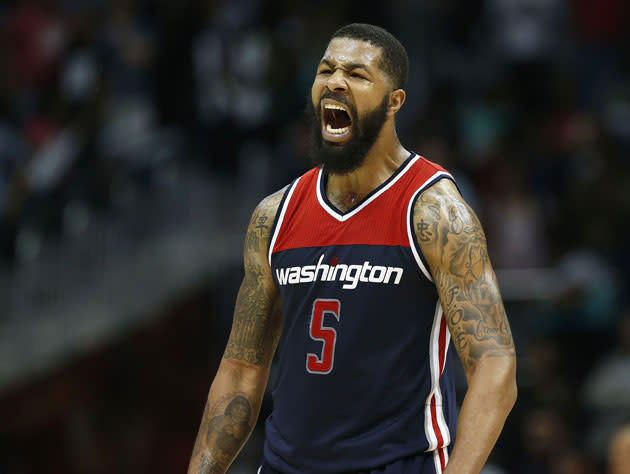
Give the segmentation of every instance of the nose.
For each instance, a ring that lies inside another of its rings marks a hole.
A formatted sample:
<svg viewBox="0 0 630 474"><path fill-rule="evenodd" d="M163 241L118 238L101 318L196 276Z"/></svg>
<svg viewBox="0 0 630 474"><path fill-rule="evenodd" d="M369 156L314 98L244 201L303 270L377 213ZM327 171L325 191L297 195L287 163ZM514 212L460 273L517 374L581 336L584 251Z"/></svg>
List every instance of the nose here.
<svg viewBox="0 0 630 474"><path fill-rule="evenodd" d="M343 92L347 90L347 84L345 78L345 74L341 69L336 69L329 77L326 86L330 91L339 92Z"/></svg>

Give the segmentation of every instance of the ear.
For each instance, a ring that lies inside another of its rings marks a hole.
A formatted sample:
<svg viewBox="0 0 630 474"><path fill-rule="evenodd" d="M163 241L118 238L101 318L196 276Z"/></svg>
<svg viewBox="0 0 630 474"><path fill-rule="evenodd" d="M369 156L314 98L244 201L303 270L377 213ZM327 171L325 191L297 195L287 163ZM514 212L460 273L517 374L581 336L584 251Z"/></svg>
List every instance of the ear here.
<svg viewBox="0 0 630 474"><path fill-rule="evenodd" d="M396 114L401 108L404 103L406 98L406 92L402 89L396 89L390 93L390 97L389 102L387 113L388 116L392 116Z"/></svg>

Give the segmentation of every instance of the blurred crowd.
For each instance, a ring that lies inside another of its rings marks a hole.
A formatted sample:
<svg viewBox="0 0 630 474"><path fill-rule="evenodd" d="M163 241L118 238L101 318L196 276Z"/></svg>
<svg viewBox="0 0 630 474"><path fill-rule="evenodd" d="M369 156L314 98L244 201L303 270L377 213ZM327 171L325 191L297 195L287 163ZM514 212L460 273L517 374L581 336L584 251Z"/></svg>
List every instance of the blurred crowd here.
<svg viewBox="0 0 630 474"><path fill-rule="evenodd" d="M196 163L209 175L233 181L238 188L269 194L308 168L308 123L302 114L316 66L330 35L341 25L355 21L376 23L394 32L408 49L411 67L407 101L396 123L404 145L452 171L463 193L480 216L487 233L490 254L502 284L519 354L519 399L486 472L529 474L619 474L628 472L630 409L630 228L630 7L626 0L393 0L385 2L290 0L27 0L2 3L0 16L0 266L12 270L33 253L33 241L61 238L76 231L76 203L94 213L115 213L122 189L151 187L157 171L167 161ZM198 390L185 433L177 439L191 449L213 365L223 342L219 337L206 352L206 375L188 387L170 385L166 392ZM26 454L15 458L4 473L32 473ZM229 301L214 317L229 325ZM164 464L140 472L170 472ZM147 440L136 449L156 450ZM189 455L182 448L180 473ZM98 472L78 469L59 472Z"/></svg>

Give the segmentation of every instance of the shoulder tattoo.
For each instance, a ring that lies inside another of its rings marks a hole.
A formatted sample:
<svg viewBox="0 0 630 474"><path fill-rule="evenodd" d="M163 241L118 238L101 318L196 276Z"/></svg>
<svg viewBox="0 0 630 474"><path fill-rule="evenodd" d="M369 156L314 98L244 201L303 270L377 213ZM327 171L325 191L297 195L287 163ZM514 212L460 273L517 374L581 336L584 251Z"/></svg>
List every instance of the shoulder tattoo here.
<svg viewBox="0 0 630 474"><path fill-rule="evenodd" d="M415 233L430 266L455 347L466 369L472 368L481 357L514 356L514 347L511 332L494 272L488 256L486 240L481 224L473 211L461 198L453 185L440 182L421 194L414 208Z"/></svg>

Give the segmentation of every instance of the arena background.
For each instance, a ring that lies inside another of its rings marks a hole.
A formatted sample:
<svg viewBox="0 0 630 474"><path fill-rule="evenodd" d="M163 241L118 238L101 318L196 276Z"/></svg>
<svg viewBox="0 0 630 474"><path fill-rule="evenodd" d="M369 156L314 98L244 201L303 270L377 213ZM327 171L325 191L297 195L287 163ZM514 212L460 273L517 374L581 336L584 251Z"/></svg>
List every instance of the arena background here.
<svg viewBox="0 0 630 474"><path fill-rule="evenodd" d="M412 65L407 100L397 122L404 145L450 169L486 228L491 258L496 267L518 349L520 396L484 473L579 474L614 473L608 461L612 435L630 421L629 215L630 211L630 10L625 0L391 0L384 2L347 1L177 0L36 0L1 3L0 19L0 474L58 473L185 473L208 389L229 330L234 299L241 276L241 248L249 214L257 202L309 167L306 155L308 130L302 112L317 63L333 30L346 23L358 21L378 23L394 32L408 48ZM261 456L261 422L231 472L254 473ZM266 398L261 420L271 408ZM460 373L460 399L466 387Z"/></svg>

